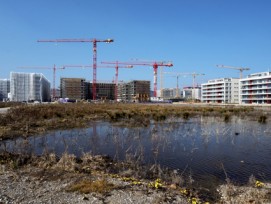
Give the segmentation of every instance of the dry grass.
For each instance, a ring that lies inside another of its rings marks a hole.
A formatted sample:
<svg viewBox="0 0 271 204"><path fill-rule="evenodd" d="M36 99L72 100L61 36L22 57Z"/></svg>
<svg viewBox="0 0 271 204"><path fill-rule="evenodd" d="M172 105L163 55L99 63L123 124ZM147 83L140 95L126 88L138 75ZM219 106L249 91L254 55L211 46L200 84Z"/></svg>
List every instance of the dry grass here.
<svg viewBox="0 0 271 204"><path fill-rule="evenodd" d="M261 188L245 186L240 186L242 187L231 185L233 184L227 184L220 186L218 190L221 196L220 202L218 203L230 204L235 203L242 204L246 204L250 203L255 204L270 203L271 199L270 200L271 191L270 186L268 186Z"/></svg>
<svg viewBox="0 0 271 204"><path fill-rule="evenodd" d="M0 102L0 108L13 107L18 106L22 106L26 104L19 102Z"/></svg>
<svg viewBox="0 0 271 204"><path fill-rule="evenodd" d="M68 186L68 191L74 192L72 191L77 191L84 194L93 193L93 192L96 193L105 194L111 191L115 188L115 186L107 181L108 180L102 179L97 180L93 181L89 180L84 180L77 183L73 184L69 187Z"/></svg>
<svg viewBox="0 0 271 204"><path fill-rule="evenodd" d="M171 118L181 118L187 120L193 117L201 115L218 117L227 122L233 116L248 117L252 115L254 119L258 117L260 122L263 123L267 122L268 114L266 114L262 117L262 112L257 111L253 111L253 108L245 107L221 107L187 106L164 105L150 104L92 104L78 103L76 104L43 104L32 106L26 105L13 107L9 109L7 114L0 115L0 138L5 139L20 136L28 136L42 133L49 130L62 129L68 129L84 127L88 126L90 121L98 120L102 120L114 122L121 122L125 125L144 126L148 126L151 120L158 121L162 121Z"/></svg>

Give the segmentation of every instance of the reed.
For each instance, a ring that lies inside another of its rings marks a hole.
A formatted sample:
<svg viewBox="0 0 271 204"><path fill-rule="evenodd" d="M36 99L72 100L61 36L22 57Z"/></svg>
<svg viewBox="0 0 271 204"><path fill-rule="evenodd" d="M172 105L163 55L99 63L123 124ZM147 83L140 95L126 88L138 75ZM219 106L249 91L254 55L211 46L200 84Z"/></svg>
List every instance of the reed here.
<svg viewBox="0 0 271 204"><path fill-rule="evenodd" d="M224 116L224 121L226 122L233 116L239 116L255 118L256 116L259 117L259 122L263 123L267 122L268 112L262 117L262 113L258 112L251 108L243 107L207 107L166 105L142 104L103 104L81 103L74 104L47 104L14 106L8 110L7 114L0 115L0 138L5 139L24 135L28 136L29 135L39 134L49 130L62 129L69 129L89 126L89 122L97 120L116 122L123 122L124 125L147 126L149 125L151 120L158 121L163 121L169 118L182 118L186 120L196 116Z"/></svg>

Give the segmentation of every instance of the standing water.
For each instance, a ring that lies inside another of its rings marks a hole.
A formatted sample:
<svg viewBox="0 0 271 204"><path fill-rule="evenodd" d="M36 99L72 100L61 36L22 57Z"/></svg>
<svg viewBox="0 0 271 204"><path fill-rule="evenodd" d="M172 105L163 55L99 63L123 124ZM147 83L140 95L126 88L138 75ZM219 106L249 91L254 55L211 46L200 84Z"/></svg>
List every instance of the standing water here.
<svg viewBox="0 0 271 204"><path fill-rule="evenodd" d="M180 174L190 176L199 185L209 187L214 184L225 183L225 179L228 178L235 183L240 184L247 183L250 176L253 175L258 179L265 181L271 181L271 128L266 124L260 124L255 121L249 121L236 118L227 123L223 122L218 122L217 118L198 117L185 121L168 120L161 122L153 122L149 127L128 127L120 126L105 122L93 123L91 128L57 131L43 135L32 137L27 140L20 139L7 141L0 143L0 151L21 152L35 153L39 155L45 153L54 152L59 155L66 152L80 156L84 153L91 152L94 154L105 154L117 160L125 160L130 154L135 158L140 158L143 164L159 164L163 167L177 170Z"/></svg>

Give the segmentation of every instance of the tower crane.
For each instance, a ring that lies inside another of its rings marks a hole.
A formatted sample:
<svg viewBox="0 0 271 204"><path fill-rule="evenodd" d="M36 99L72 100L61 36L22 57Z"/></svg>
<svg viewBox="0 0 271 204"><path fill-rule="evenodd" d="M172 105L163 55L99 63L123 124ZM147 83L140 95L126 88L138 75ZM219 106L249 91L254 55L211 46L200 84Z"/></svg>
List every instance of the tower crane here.
<svg viewBox="0 0 271 204"><path fill-rule="evenodd" d="M55 100L56 94L55 82L56 78L56 70L59 69L66 69L63 67L56 67L55 63L53 67L47 67L31 66L22 66L17 68L28 69L52 69L53 71L53 97Z"/></svg>
<svg viewBox="0 0 271 204"><path fill-rule="evenodd" d="M117 96L118 92L117 88L118 84L118 69L121 68L133 68L133 66L131 65L124 66L120 66L117 64L114 66L105 66L107 65L102 66L98 65L97 68L115 68L115 82L114 80L115 86L115 99L117 102ZM66 67L73 67L88 68L93 68L93 66L91 65L63 65L64 69Z"/></svg>
<svg viewBox="0 0 271 204"><path fill-rule="evenodd" d="M154 97L158 96L157 95L157 71L159 66L163 67L163 66L167 67L171 67L174 65L170 62L167 63L154 61L152 62L136 62L138 61L134 62L121 62L115 61L117 62L100 62L103 64L115 64L128 65L132 65L141 66L139 65L146 66L152 66L154 71Z"/></svg>
<svg viewBox="0 0 271 204"><path fill-rule="evenodd" d="M59 43L66 42L73 42L90 43L88 42L93 43L93 87L92 85L93 100L96 100L96 90L97 72L97 43L102 42L107 43L111 43L115 41L112 39L108 39L102 40L94 38L95 39L64 39L46 40L39 40L36 42L55 42Z"/></svg>
<svg viewBox="0 0 271 204"><path fill-rule="evenodd" d="M202 76L206 74L200 73L194 73L196 72L189 74L192 75L193 79L193 90L195 87L195 80L196 76L201 76L202 74Z"/></svg>
<svg viewBox="0 0 271 204"><path fill-rule="evenodd" d="M176 96L174 97L178 98L179 96L179 77L183 75L190 75L190 73L182 73L168 72L162 72L165 74L169 74L173 76L174 77L176 77L176 83L177 81L176 85L177 83L176 90Z"/></svg>
<svg viewBox="0 0 271 204"><path fill-rule="evenodd" d="M240 79L242 79L243 75L243 71L246 70L250 70L250 68L238 67L229 66L221 65L216 65L217 67L222 68L228 68L235 69L240 71Z"/></svg>
<svg viewBox="0 0 271 204"><path fill-rule="evenodd" d="M186 75L191 75L193 77L192 88L193 92L192 90L192 98L194 98L193 96L194 92L193 94L195 87L195 80L196 76L204 75L206 74L200 73L194 73L196 72L190 73L181 73L167 72L163 72L166 74L172 74L177 77L177 92L179 89L178 84L178 80L179 76ZM179 94L178 96L176 92L176 97L179 96Z"/></svg>

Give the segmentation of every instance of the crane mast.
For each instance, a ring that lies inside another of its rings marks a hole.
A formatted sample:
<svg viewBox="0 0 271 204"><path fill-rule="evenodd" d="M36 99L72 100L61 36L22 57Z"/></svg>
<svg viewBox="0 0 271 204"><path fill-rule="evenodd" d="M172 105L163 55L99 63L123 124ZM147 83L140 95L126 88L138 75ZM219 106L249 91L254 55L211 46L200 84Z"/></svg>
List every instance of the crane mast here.
<svg viewBox="0 0 271 204"><path fill-rule="evenodd" d="M109 39L101 40L95 38L93 39L65 39L47 40L39 40L36 42L61 42L59 43L66 42L83 42L81 43L89 42L93 43L93 84L92 86L93 100L96 100L96 90L97 72L97 44L98 42L111 43L115 41L113 39Z"/></svg>

